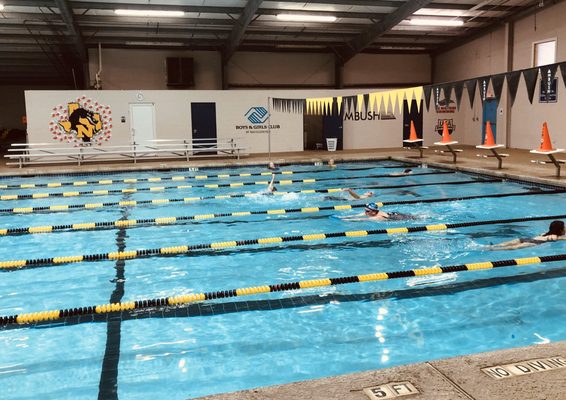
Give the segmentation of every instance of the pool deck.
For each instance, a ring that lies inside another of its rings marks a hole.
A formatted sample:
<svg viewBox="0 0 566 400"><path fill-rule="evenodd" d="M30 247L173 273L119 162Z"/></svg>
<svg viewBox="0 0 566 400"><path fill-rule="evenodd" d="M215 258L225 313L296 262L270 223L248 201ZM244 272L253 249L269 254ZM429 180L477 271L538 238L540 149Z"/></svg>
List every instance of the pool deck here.
<svg viewBox="0 0 566 400"><path fill-rule="evenodd" d="M401 398L420 400L457 400L461 399L488 400L566 400L566 341L492 352L477 354L410 365L255 389L239 392L205 397L201 399L214 400L366 400L371 398L363 389L381 387L386 396L372 398L394 398L395 391L406 393L414 388L420 392L406 395ZM4 159L0 164L0 176L13 175L36 175L54 173L107 172L196 167L257 165L266 164L270 160L276 163L311 162L326 161L332 157L336 162L355 160L366 160L391 158L466 171L483 173L566 187L566 164L563 169L561 178L555 177L556 169L552 164L543 165L532 163L532 159L548 161L545 156L530 154L528 150L506 149L502 152L510 155L503 160L503 169L497 169L497 159L476 157L476 153L488 154L471 146L457 146L464 151L457 154L457 163L452 163L452 156L435 153L433 148L425 150L423 158L417 158L418 152L403 149L351 150L331 152L321 151L310 151L291 153L254 154L238 160L217 158L210 160L200 159L193 161L146 161L135 164L129 162L88 164L80 167L67 164L56 166L27 167L20 169L6 166ZM509 378L496 379L485 372L481 368L492 367L506 365L505 371L515 371ZM557 357L564 359L564 364L545 361L529 365L525 361ZM412 386L403 386L408 381ZM566 159L565 155L558 159Z"/></svg>
<svg viewBox="0 0 566 400"><path fill-rule="evenodd" d="M487 150L478 150L474 146L464 145L455 146L463 150L457 157L457 163L452 163L452 155L443 155L439 153L435 153L433 149L425 150L423 158L417 158L418 152L399 148L381 149L349 150L332 152L322 151L310 151L287 153L271 153L271 161L277 163L310 162L325 161L332 158L337 162L355 160L366 160L390 158L419 163L424 163L434 166L442 166L465 171L472 171L488 173L504 177L515 177L555 185L566 186L566 164L562 165L562 174L560 178L555 177L556 169L552 164L543 165L532 163L531 160L550 161L543 155L530 154L528 150L512 149L505 149L501 151L510 155L503 160L503 169L497 169L497 160L492 158L487 159L475 156L479 154L488 154ZM47 173L108 172L176 168L256 165L267 164L269 158L267 154L252 154L239 160L219 158L207 159L197 159L188 162L184 160L141 161L136 164L130 162L94 163L78 166L71 164L64 164L56 166L46 165L20 168L6 166L4 158L0 163L0 176L7 175L35 175ZM560 159L566 159L566 152L563 157L556 155Z"/></svg>
<svg viewBox="0 0 566 400"><path fill-rule="evenodd" d="M420 392L398 397L374 397L388 399L393 398L423 400L560 400L566 399L566 341L560 342L465 356L397 367L274 386L199 398L201 400L366 400L371 399L363 390L369 388L383 388L384 384L394 385L390 392L395 389L403 394L408 391L407 387L399 384L409 382L411 392L415 389ZM522 361L557 357L564 361L562 367L549 368L545 371L496 379L483 372L482 368L506 365L506 370L512 369L509 364L519 365L517 371L533 371L546 363L530 365Z"/></svg>

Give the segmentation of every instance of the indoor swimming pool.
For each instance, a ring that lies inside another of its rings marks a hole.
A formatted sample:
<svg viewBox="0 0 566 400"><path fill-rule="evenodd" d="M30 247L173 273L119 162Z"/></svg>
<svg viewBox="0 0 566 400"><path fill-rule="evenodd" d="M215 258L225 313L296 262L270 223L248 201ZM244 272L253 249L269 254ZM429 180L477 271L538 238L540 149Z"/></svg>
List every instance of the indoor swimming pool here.
<svg viewBox="0 0 566 400"><path fill-rule="evenodd" d="M267 190L272 173L262 166L17 177L0 178L0 382L3 399L182 399L376 369L474 353L566 340L564 289L566 285L566 240L559 240L521 249L498 251L488 246L517 238L530 238L545 232L552 220L566 220L566 189L388 160L342 163L335 168L309 164L284 165L275 171L275 193ZM409 216L404 220L374 221L363 218L365 203L376 203L383 211ZM342 188L350 188L359 194L373 190L374 196L354 200ZM410 271L452 266L456 268L421 274ZM52 311L52 316L27 319L26 314ZM132 303L131 307L113 309L103 305ZM400 174L409 167L412 174Z"/></svg>

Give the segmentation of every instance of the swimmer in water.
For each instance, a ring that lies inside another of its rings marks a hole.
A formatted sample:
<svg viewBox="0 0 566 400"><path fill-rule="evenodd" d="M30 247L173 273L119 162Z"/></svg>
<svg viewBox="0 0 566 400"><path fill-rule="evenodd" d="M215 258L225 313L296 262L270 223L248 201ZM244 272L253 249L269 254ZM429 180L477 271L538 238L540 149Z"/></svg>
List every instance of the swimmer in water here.
<svg viewBox="0 0 566 400"><path fill-rule="evenodd" d="M538 236L531 238L519 238L494 245L487 246L487 249L492 250L510 250L534 246L545 243L549 241L566 240L565 226L564 221L556 220L550 223L549 228L547 232Z"/></svg>
<svg viewBox="0 0 566 400"><path fill-rule="evenodd" d="M351 221L365 221L369 220L374 221L397 221L404 220L415 219L415 217L411 215L394 212L385 212L379 209L376 203L369 203L365 205L364 213L342 218L340 219Z"/></svg>
<svg viewBox="0 0 566 400"><path fill-rule="evenodd" d="M324 200L339 201L346 201L370 198L371 197L375 196L375 192L371 191L366 192L362 194L359 194L349 188L343 188L342 191L348 193L349 197L337 196L325 196Z"/></svg>

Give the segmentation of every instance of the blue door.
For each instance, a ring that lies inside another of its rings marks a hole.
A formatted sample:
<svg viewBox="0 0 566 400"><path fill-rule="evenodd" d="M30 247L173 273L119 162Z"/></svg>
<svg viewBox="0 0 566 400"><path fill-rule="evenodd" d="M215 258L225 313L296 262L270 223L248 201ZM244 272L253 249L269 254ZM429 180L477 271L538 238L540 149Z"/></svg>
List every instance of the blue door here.
<svg viewBox="0 0 566 400"><path fill-rule="evenodd" d="M215 103L191 103L191 113L192 135L193 142L193 148L209 148L213 146L209 143L215 143L217 138L216 112ZM199 154L216 154L216 152L199 152ZM203 143L203 141L197 139L209 139Z"/></svg>
<svg viewBox="0 0 566 400"><path fill-rule="evenodd" d="M216 140L217 136L216 114L215 103L191 103L192 139L207 139Z"/></svg>
<svg viewBox="0 0 566 400"><path fill-rule="evenodd" d="M486 122L489 121L490 123L494 138L495 141L497 141L496 134L497 109L497 100L494 98L489 98L484 101L483 105L482 134L482 138L481 143L483 144L485 140L485 132Z"/></svg>

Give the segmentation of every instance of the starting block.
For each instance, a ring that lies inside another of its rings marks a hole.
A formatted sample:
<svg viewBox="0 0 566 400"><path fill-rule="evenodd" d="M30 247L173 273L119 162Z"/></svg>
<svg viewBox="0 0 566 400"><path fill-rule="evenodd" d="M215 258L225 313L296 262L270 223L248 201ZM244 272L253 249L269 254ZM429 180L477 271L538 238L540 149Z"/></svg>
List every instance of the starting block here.
<svg viewBox="0 0 566 400"><path fill-rule="evenodd" d="M559 178L561 173L561 164L566 163L566 160L560 160L556 159L554 155L558 153L563 153L565 149L555 149L553 150L531 150L530 153L544 155L548 157L550 161L531 160L532 163L541 164L553 164L556 168L556 177Z"/></svg>
<svg viewBox="0 0 566 400"><path fill-rule="evenodd" d="M497 149L505 147L505 145L501 144L497 144L495 145L480 145L476 146L477 149L490 150L492 154L485 155L479 154L477 154L478 157L482 157L486 158L493 157L497 158L498 162L498 169L502 169L502 162L504 157L508 157L510 155L508 154L498 153Z"/></svg>

